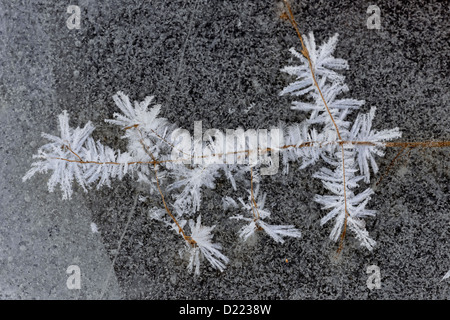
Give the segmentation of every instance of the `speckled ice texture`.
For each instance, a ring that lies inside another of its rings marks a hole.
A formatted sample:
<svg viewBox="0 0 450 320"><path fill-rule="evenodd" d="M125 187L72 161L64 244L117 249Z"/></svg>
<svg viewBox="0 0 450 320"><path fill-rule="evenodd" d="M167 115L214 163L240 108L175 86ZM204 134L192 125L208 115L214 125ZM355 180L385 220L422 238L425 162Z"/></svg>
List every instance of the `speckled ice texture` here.
<svg viewBox="0 0 450 320"><path fill-rule="evenodd" d="M184 245L176 234L148 218L148 205L134 201L146 191L131 178L114 182L112 187L83 193L77 186L72 200L62 202L60 193L49 194L46 187L47 175L37 175L25 184L20 181L32 162L31 156L44 141L40 132L57 133L57 115L66 109L70 112L72 126L82 125L90 119L97 127L94 136L116 149L125 146L119 129L102 121L117 111L111 97L120 89L136 101L153 94L162 106L162 116L191 131L195 121L203 120L203 128L268 128L280 121L291 122L301 121L306 115L289 110L291 97L279 97L278 92L292 80L279 69L294 62L287 49L299 46L299 40L288 22L281 20L280 1L260 0L256 1L92 0L51 1L0 0L0 299L412 299L450 299L449 280L440 281L450 267L449 226L449 149L413 150L396 164L375 191L369 207L378 210L378 216L367 220L367 229L378 244L372 253L361 248L349 232L340 256L336 258L337 244L327 239L332 225L320 226L320 219L325 213L312 199L315 194L324 192L320 182L310 178L320 165L301 171L292 163L290 173L263 177L262 184L274 222L298 226L303 235L301 239L288 239L282 246L261 233L246 244L237 238L238 227L221 208L221 195L244 196L248 181L235 193L224 178L219 179L215 190L205 190L201 212L205 225L217 225L213 235L231 261L223 274L203 263L201 275L196 278L186 270L187 263L178 252ZM367 112L372 105L378 107L374 127L381 129L399 127L403 134L402 141L449 140L449 7L444 1L293 1L292 7L302 33L313 31L319 44L337 32L341 36L334 56L348 60L351 69L345 73L350 92L345 97L367 100L361 111ZM74 264L80 266L82 275L81 290L68 290L66 268ZM68 4L81 6L81 30L69 30L66 26ZM381 10L381 31L366 28L367 6L377 4ZM372 264L381 269L381 289L368 290L366 269ZM398 150L390 149L379 162L381 172L385 171ZM162 206L160 198L156 194L151 204ZM91 232L91 221L97 224L99 233ZM370 183L375 185L379 174Z"/></svg>

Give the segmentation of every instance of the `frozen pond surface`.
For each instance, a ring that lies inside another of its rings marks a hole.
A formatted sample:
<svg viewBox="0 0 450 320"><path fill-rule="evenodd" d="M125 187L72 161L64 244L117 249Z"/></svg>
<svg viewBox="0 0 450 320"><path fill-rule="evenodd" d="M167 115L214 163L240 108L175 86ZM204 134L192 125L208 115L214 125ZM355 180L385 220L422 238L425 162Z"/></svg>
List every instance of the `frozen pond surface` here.
<svg viewBox="0 0 450 320"><path fill-rule="evenodd" d="M302 231L302 239L289 239L281 246L262 234L246 244L238 242L235 223L225 219L220 196L232 192L226 180L219 180L216 190L205 190L201 212L208 225L218 224L214 233L231 262L223 274L203 264L201 277L195 278L186 271L187 262L177 252L184 244L162 225L148 219L147 208L134 200L146 191L132 179L114 182L112 187L83 193L77 186L71 200L62 202L60 193L49 193L46 186L48 175L38 175L24 184L21 180L32 162L31 156L44 141L40 132L57 133L57 115L68 109L72 126L84 125L90 119L96 127L95 137L116 149L124 146L119 129L103 122L117 111L111 97L120 89L136 101L153 94L161 105L163 116L192 131L194 122L202 119L204 128L265 128L283 121L301 121L304 116L289 109L291 98L277 96L290 79L278 70L292 62L288 48L299 45L295 33L288 23L281 20L275 1L151 1L78 1L81 11L80 30L66 28L67 4L53 1L0 0L0 298L75 299L318 299L450 299L449 281L440 281L450 267L450 230L448 149L414 150L392 168L388 177L378 186L369 206L379 211L377 217L367 220L367 229L378 244L372 253L360 248L350 235L338 260L332 260L338 246L328 239L331 225L320 226L320 219L325 213L312 199L316 193L323 191L321 183L311 178L317 167L299 171L293 164L288 175L276 174L261 181L273 214L284 222L293 224ZM403 134L401 141L449 140L449 79L448 6L432 1L380 1L382 30L368 30L366 26L368 2L302 1L293 8L303 34L313 30L319 45L337 32L340 39L334 56L348 60L351 69L345 73L350 92L345 96L365 100L364 113L372 106L377 106L376 129L399 127ZM69 265L79 265L81 272L81 290L69 290L66 285ZM381 272L381 290L367 289L367 266L377 265ZM378 160L382 173L397 152L388 150L385 158ZM161 206L159 195L154 195L154 205Z"/></svg>

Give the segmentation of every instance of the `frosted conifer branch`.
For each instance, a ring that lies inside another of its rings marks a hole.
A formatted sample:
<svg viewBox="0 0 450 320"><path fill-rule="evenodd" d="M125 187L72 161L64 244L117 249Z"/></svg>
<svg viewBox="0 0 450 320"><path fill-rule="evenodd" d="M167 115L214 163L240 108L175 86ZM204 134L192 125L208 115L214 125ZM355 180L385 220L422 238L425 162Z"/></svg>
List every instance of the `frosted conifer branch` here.
<svg viewBox="0 0 450 320"><path fill-rule="evenodd" d="M363 192L356 194L352 191L359 186L358 183L365 177L356 175L357 170L352 157L353 152L347 150L345 161L346 188L345 193L342 182L343 178L343 169L338 165L335 170L331 170L325 167L312 176L321 180L325 188L330 191L333 195L316 195L314 200L322 205L322 209L326 210L330 210L326 216L321 219L321 225L322 225L333 219L336 221L330 235L331 240L337 241L343 229L345 220L352 231L353 230L361 244L371 251L375 243L369 236L365 228L365 224L363 218L369 216L374 216L376 212L365 208L371 196L374 192L371 188L367 188ZM346 210L350 216L346 219Z"/></svg>
<svg viewBox="0 0 450 320"><path fill-rule="evenodd" d="M131 156L127 153L121 153L103 145L99 142L95 143L90 136L94 129L90 121L82 128L78 127L74 129L69 126L69 118L68 114L65 110L59 117L59 125L60 137L44 133L41 136L51 141L40 148L34 158L41 159L32 164L32 167L23 178L23 182L32 177L36 172L45 173L51 170L52 174L48 182L48 189L52 193L57 185L59 185L63 194L63 199L70 199L72 194L72 182L75 179L85 192L88 186L99 179L98 187L110 184L110 178L118 177L120 180L129 170L128 163L132 161Z"/></svg>
<svg viewBox="0 0 450 320"><path fill-rule="evenodd" d="M183 191L175 196L176 200L174 204L178 214L181 215L185 213L196 212L199 210L201 202L202 187L207 187L213 189L215 186L215 180L219 173L218 171L219 167L218 165L211 165L198 167L190 169L183 165L179 165L174 168L173 174L174 174L178 177L185 177L171 184L168 188L169 191L178 188L183 187Z"/></svg>
<svg viewBox="0 0 450 320"><path fill-rule="evenodd" d="M373 142L375 146L361 145L355 146L360 173L364 175L364 181L369 184L370 178L369 161L374 173L378 173L378 166L375 160L375 155L384 156L384 146L382 142L389 141L401 137L401 133L398 128L380 131L372 130L372 123L375 116L376 107L373 107L368 114L358 115L349 134L349 140L354 141L362 141Z"/></svg>
<svg viewBox="0 0 450 320"><path fill-rule="evenodd" d="M342 82L345 78L334 70L348 69L348 65L346 61L342 59L337 59L332 56L332 54L336 46L338 35L336 34L326 43L317 50L313 33L311 32L308 39L307 35L303 37L304 43L309 53L313 68L313 71L316 76L335 82ZM298 96L305 95L315 90L314 80L313 80L307 59L293 48L289 50L295 57L301 60L302 64L299 66L293 66L285 67L280 70L296 77L296 81L289 85L280 92L280 95L291 94Z"/></svg>
<svg viewBox="0 0 450 320"><path fill-rule="evenodd" d="M159 221L182 236L188 246L189 258L188 268L199 275L201 259L205 258L218 270L223 271L229 259L221 253L221 246L212 242L212 227L201 226L201 216L195 221L180 220L183 215L194 216L200 209L204 188L214 189L218 178L223 177L228 180L231 188L239 193L248 170L255 173L252 182L256 184L252 197L250 189L247 202L240 198L236 201L229 197L223 197L224 209L239 207L244 213L230 217L247 223L238 230L240 238L247 239L258 230L263 230L277 242L283 243L285 237L300 237L302 233L292 225L272 225L267 222L272 213L264 208L266 195L259 195L260 178L257 172L263 162L221 163L226 157L227 150L234 150L242 157L250 155L250 143L239 139L229 139L225 145L209 136L200 141L172 139L172 133L178 128L166 119L158 117L161 105L152 105L154 97L150 96L139 102L132 103L127 95L119 91L113 98L120 112L107 122L122 127L127 144L126 152L120 152L93 140L91 135L94 128L90 122L82 128L70 128L68 114L64 111L59 117L60 136L43 134L50 142L40 148L34 157L38 159L24 177L24 182L36 173L53 172L47 184L51 192L59 184L65 200L72 195L72 184L74 179L86 192L92 184L97 183L97 187L110 184L112 178L121 179L124 175L132 173L136 180L145 184L150 195L157 193L163 198L164 209L156 207L149 210L149 218ZM311 32L308 37L303 37L313 71L306 57L291 48L291 53L300 60L301 65L286 67L281 70L296 77L280 94L291 94L304 100L292 102L291 109L309 113L309 118L300 123L279 124L284 144L272 144L272 151L281 152L285 174L289 173L289 163L298 162L301 169L320 163L324 166L313 176L321 181L328 194L315 196L314 200L318 202L327 213L321 220L322 225L334 221L330 237L335 242L346 226L351 230L361 245L372 251L375 242L366 231L364 218L376 215L374 210L366 209L374 190L367 188L358 193L360 183L370 183L369 162L375 174L378 169L375 156L384 156L385 142L400 137L399 128L377 131L371 127L376 113L373 107L368 114L359 114L353 123L348 120L348 115L362 107L365 101L340 96L348 92L344 76L336 72L348 68L347 61L332 57L337 43L337 34L317 49L314 37ZM174 150L183 153L183 159L192 160L194 143L200 143L204 150L203 163L194 162L187 165L170 159ZM174 202L166 205L164 192L171 192ZM183 230L188 223L192 235L188 237Z"/></svg>
<svg viewBox="0 0 450 320"><path fill-rule="evenodd" d="M208 260L212 266L222 272L225 268L225 266L230 260L220 252L222 248L220 244L212 243L212 236L211 232L216 226L208 227L201 225L201 217L199 214L196 224L193 220L189 220L189 225L191 232L191 238L195 241L194 245L188 244L190 258L188 268L191 272L194 267L195 269L195 274L200 275L200 262L202 256Z"/></svg>
<svg viewBox="0 0 450 320"><path fill-rule="evenodd" d="M256 200L256 207L253 203L253 200L251 194L251 190L248 191L249 193L248 203L245 203L242 198L238 199L241 204L242 209L247 212L247 215L253 215L252 218L241 215L236 215L229 218L233 219L246 221L250 223L243 226L239 231L239 236L245 240L246 240L258 230L262 229L277 242L283 243L284 241L283 237L301 237L301 233L292 225L271 225L262 220L270 217L271 213L264 208L266 194L264 194L260 197L258 197L259 189L259 185L258 183L253 193ZM237 203L225 197L225 201L231 204ZM255 212L257 212L257 216L255 218Z"/></svg>

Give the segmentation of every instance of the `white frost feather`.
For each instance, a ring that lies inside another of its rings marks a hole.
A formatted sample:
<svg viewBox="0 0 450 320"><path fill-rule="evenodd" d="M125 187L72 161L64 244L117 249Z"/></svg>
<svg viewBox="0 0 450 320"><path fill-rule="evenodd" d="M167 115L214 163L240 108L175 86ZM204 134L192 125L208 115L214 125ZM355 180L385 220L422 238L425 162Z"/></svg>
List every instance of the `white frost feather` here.
<svg viewBox="0 0 450 320"><path fill-rule="evenodd" d="M191 232L191 237L196 243L194 247L188 244L190 257L188 268L191 272L195 267L195 274L200 275L200 260L201 256L205 257L211 264L215 268L222 272L225 268L225 266L230 260L220 252L222 248L220 244L212 243L213 236L211 232L216 226L208 227L201 225L201 217L199 214L196 224L193 220L189 220L189 224Z"/></svg>

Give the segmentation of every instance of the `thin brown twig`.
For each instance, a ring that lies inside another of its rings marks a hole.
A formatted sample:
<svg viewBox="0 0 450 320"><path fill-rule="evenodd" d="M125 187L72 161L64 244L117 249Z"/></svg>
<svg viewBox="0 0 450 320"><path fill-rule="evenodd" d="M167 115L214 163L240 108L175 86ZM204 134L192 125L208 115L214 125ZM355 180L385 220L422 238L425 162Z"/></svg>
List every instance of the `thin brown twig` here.
<svg viewBox="0 0 450 320"><path fill-rule="evenodd" d="M64 143L63 148L66 148L73 154L81 161L82 161L82 158L76 153L71 149L70 144L65 144Z"/></svg>
<svg viewBox="0 0 450 320"><path fill-rule="evenodd" d="M397 159L399 159L399 158L407 147L402 147L401 149L396 155L388 166L385 172L380 178L376 184L377 187L380 184L384 177L388 174L390 170L393 166Z"/></svg>
<svg viewBox="0 0 450 320"><path fill-rule="evenodd" d="M342 143L342 138L338 127L335 121L327 104L326 100L323 95L320 87L317 81L314 73L313 66L309 53L303 41L302 36L299 29L295 19L293 13L287 0L283 0L288 10L289 14L289 20L296 31L297 35L300 40L302 48L301 52L308 61L309 67L314 84L316 87L323 102L329 116L335 128L341 146L342 154L342 164L343 178L344 198L345 212L344 229L341 236L341 243L338 250L338 255L342 249L343 241L345 236L347 221L349 214L347 208L346 187L345 170L344 147Z"/></svg>
<svg viewBox="0 0 450 320"><path fill-rule="evenodd" d="M254 194L253 181L253 169L254 168L250 167L250 172L251 180L250 178L251 188L251 197L252 207L254 206L255 209L257 214L255 215L254 216L257 221L260 217L258 210L258 208L257 204L255 200Z"/></svg>
<svg viewBox="0 0 450 320"><path fill-rule="evenodd" d="M289 15L288 17L291 24L295 30L299 39L301 43L302 48L301 52L308 62L314 84L318 90L320 96L322 100L334 126L337 134L340 141L342 140L339 129L335 121L327 104L326 100L323 95L319 85L317 82L313 68L312 62L308 50L304 44L303 39L295 19L293 13L287 0L283 0L288 10Z"/></svg>
<svg viewBox="0 0 450 320"><path fill-rule="evenodd" d="M254 197L253 178L253 169L254 168L250 167L250 172L251 196L251 200L252 212L254 217L253 221L255 222L257 228L255 229L258 230L262 230L262 228L258 223L259 218L260 220L260 216L257 204ZM256 215L255 213L256 210Z"/></svg>
<svg viewBox="0 0 450 320"><path fill-rule="evenodd" d="M108 162L92 161L86 161L79 157L79 160L56 157L48 157L54 159L82 164L90 164L103 165L107 164L118 165L132 165L139 164L146 165L161 164L169 162L179 162L202 158L204 158L241 153L249 154L253 150L240 150L236 151L223 153L217 153L206 156L205 155L187 158L166 160L144 161L134 161L125 163L106 161ZM450 147L450 141L427 141L423 142L386 142L382 143L382 146L392 148L431 148ZM296 145L285 145L280 147L279 149L314 147L323 147L331 144L348 145L350 144L357 145L376 146L381 144L368 141L333 141L321 142L315 141L313 142L308 142ZM261 149L257 148L258 152L264 153L265 152L278 151L278 148L267 148Z"/></svg>
<svg viewBox="0 0 450 320"><path fill-rule="evenodd" d="M343 244L345 237L346 233L347 223L348 217L349 215L347 207L346 194L346 183L345 179L346 179L345 173L344 156L344 149L342 145L342 151L343 171L343 176L344 196L344 204L345 216L343 230L340 239L340 243L337 252L339 255L343 248Z"/></svg>
<svg viewBox="0 0 450 320"><path fill-rule="evenodd" d="M157 186L159 192L164 206L166 211L178 228L179 233L181 233L183 237L190 245L194 247L196 244L195 240L191 237L186 235L183 229L168 207L166 203L164 195L161 189L159 181L158 176L157 164L155 163L153 164L154 168L155 178ZM145 145L143 138L138 142L140 142L145 152L151 157L154 162L156 162L156 160L154 156L147 146ZM142 132L136 126L136 128L139 132L141 136L142 137Z"/></svg>

